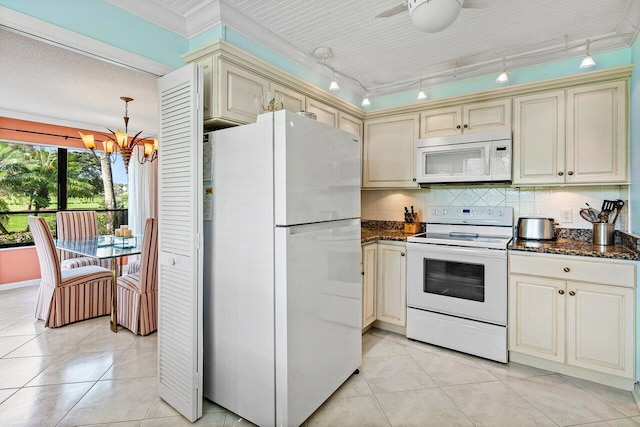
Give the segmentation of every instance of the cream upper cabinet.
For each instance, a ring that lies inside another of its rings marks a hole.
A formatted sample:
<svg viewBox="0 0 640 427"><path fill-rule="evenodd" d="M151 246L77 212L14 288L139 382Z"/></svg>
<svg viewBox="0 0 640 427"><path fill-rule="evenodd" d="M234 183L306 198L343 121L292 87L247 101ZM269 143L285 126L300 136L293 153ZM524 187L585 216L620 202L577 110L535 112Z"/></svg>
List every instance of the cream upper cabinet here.
<svg viewBox="0 0 640 427"><path fill-rule="evenodd" d="M619 81L567 89L567 132L566 140L567 146L566 183L591 183L628 182L627 169L627 90L625 81Z"/></svg>
<svg viewBox="0 0 640 427"><path fill-rule="evenodd" d="M334 127L338 127L338 110L331 106L323 103L312 98L306 97L306 111L316 114L317 118L317 121L327 124Z"/></svg>
<svg viewBox="0 0 640 427"><path fill-rule="evenodd" d="M275 83L271 83L269 87L271 91L281 95L283 98L283 105L285 110L294 112L305 111L306 105L306 96L286 87Z"/></svg>
<svg viewBox="0 0 640 427"><path fill-rule="evenodd" d="M514 100L513 185L628 183L627 110L626 82L617 81L513 98Z"/></svg>
<svg viewBox="0 0 640 427"><path fill-rule="evenodd" d="M339 111L338 120L338 128L358 136L360 142L362 141L363 121L355 117Z"/></svg>
<svg viewBox="0 0 640 427"><path fill-rule="evenodd" d="M509 255L509 351L560 363L564 365L586 369L601 374L606 374L631 380L635 379L635 306L636 262L605 260L583 257L537 254L524 254L511 251ZM594 381L602 380L595 376Z"/></svg>
<svg viewBox="0 0 640 427"><path fill-rule="evenodd" d="M257 111L254 101L254 96L262 94L268 90L270 81L244 68L220 58L218 65L220 75L218 88L220 107L219 113L217 114L220 118L239 123L252 123L256 121Z"/></svg>
<svg viewBox="0 0 640 427"><path fill-rule="evenodd" d="M362 275L363 273L362 282L363 286L362 301L362 325L363 329L372 323L376 320L377 282L377 243L371 243L362 247L362 260L363 266Z"/></svg>
<svg viewBox="0 0 640 427"><path fill-rule="evenodd" d="M401 246L397 245L378 243L377 248L378 252L377 299L377 319L385 322L404 327L406 323L406 249L404 245Z"/></svg>
<svg viewBox="0 0 640 427"><path fill-rule="evenodd" d="M420 138L454 135L465 133L487 132L511 129L511 99L472 103L459 106L449 107L431 110L421 113Z"/></svg>
<svg viewBox="0 0 640 427"><path fill-rule="evenodd" d="M409 114L404 115L368 120L364 122L363 167L363 188L417 188L415 176L415 148L419 130L419 114Z"/></svg>
<svg viewBox="0 0 640 427"><path fill-rule="evenodd" d="M211 56L205 56L194 62L202 67L203 81L203 120L206 121L215 117L215 111L216 99L214 96L214 92L212 89L212 85L214 81L215 72L214 65L214 58Z"/></svg>
<svg viewBox="0 0 640 427"><path fill-rule="evenodd" d="M514 98L513 160L513 184L535 184L564 183L564 173L558 173L564 170L565 160L565 92L563 90L531 95Z"/></svg>

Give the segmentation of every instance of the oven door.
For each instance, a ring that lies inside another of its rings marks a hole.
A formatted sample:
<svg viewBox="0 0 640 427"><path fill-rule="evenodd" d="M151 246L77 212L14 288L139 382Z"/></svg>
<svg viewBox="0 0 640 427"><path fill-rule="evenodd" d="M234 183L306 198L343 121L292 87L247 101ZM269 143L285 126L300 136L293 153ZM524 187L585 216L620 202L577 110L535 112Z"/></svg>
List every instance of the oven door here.
<svg viewBox="0 0 640 427"><path fill-rule="evenodd" d="M411 307L500 325L506 325L507 315L507 251L482 248L470 248L418 243L407 243L407 305Z"/></svg>

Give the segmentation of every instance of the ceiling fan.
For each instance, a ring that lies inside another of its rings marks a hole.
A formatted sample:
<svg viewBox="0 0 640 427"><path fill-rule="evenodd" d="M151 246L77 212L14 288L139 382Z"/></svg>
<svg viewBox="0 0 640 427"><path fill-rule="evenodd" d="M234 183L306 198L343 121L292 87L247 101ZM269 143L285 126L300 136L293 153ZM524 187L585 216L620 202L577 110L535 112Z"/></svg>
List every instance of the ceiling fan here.
<svg viewBox="0 0 640 427"><path fill-rule="evenodd" d="M461 8L484 8L488 5L482 0L405 0L404 2L375 16L375 18L387 18L401 13L408 9L412 23L420 30L431 33L442 31L454 22L460 12Z"/></svg>

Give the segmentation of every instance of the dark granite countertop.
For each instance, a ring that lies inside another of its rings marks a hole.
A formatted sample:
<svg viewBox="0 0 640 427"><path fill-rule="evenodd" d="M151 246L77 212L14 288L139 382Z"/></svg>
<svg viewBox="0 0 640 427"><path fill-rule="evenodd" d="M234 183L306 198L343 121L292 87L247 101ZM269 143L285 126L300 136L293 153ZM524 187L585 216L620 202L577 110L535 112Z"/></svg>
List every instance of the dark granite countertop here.
<svg viewBox="0 0 640 427"><path fill-rule="evenodd" d="M362 244L374 242L379 240L388 241L398 241L405 242L407 237L411 234L405 234L403 230L403 223L394 221L384 221L362 220L361 237L361 242Z"/></svg>
<svg viewBox="0 0 640 427"><path fill-rule="evenodd" d="M594 245L589 241L582 241L560 238L554 241L536 241L520 239L513 239L508 248L509 250L531 252L553 254L603 258L629 260L640 260L638 253L619 243L609 246L602 246Z"/></svg>

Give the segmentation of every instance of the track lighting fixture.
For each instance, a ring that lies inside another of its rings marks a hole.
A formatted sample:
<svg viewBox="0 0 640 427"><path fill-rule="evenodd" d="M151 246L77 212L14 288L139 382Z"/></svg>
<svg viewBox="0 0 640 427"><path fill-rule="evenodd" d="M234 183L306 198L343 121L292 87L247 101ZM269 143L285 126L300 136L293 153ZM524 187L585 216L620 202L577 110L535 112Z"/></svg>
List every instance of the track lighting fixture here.
<svg viewBox="0 0 640 427"><path fill-rule="evenodd" d="M426 94L423 90L422 83L422 79L420 79L420 86L417 97L417 100L423 100L427 99L427 95Z"/></svg>
<svg viewBox="0 0 640 427"><path fill-rule="evenodd" d="M590 48L590 40L587 40L586 45L586 55L583 59L579 67L581 69L585 69L593 67L596 65L595 61L594 61L589 52Z"/></svg>
<svg viewBox="0 0 640 427"><path fill-rule="evenodd" d="M504 57L503 60L503 70L496 79L496 82L499 83L508 83L509 81L508 75L506 69L506 57Z"/></svg>
<svg viewBox="0 0 640 427"><path fill-rule="evenodd" d="M329 90L334 91L339 90L340 88L336 80L335 74L335 70L333 73L333 79L330 83Z"/></svg>
<svg viewBox="0 0 640 427"><path fill-rule="evenodd" d="M368 96L369 96L369 92L367 91L366 91L361 103L361 104L363 107L367 107L371 105L371 103Z"/></svg>

